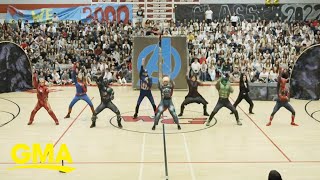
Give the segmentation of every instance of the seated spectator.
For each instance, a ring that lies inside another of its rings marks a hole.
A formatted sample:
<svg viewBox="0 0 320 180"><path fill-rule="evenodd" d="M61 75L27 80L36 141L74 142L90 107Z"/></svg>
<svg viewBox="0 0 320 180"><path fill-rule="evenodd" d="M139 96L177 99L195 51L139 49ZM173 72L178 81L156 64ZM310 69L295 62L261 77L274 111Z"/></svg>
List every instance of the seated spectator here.
<svg viewBox="0 0 320 180"><path fill-rule="evenodd" d="M221 75L222 71L222 63L219 59L218 62L217 62L215 67L216 71L216 77L219 78L220 78L222 74Z"/></svg>
<svg viewBox="0 0 320 180"><path fill-rule="evenodd" d="M231 61L229 58L227 61L222 64L222 73L225 74L229 74L231 71L232 66Z"/></svg>
<svg viewBox="0 0 320 180"><path fill-rule="evenodd" d="M201 70L200 73L200 80L202 81L206 81L207 79L207 71L208 67L205 60L203 61L202 62L200 69Z"/></svg>
<svg viewBox="0 0 320 180"><path fill-rule="evenodd" d="M53 80L52 73L51 74L50 70L48 70L44 73L46 82L47 82L46 85L51 86L53 84Z"/></svg>
<svg viewBox="0 0 320 180"><path fill-rule="evenodd" d="M91 75L88 69L84 68L84 72L86 80L88 85L92 85Z"/></svg>
<svg viewBox="0 0 320 180"><path fill-rule="evenodd" d="M235 83L239 83L240 81L240 74L241 74L239 70L239 68L235 67L233 72L231 73L230 78L230 82Z"/></svg>
<svg viewBox="0 0 320 180"><path fill-rule="evenodd" d="M98 66L100 68L98 65L98 63L96 61L95 59L91 65L91 70L90 75L91 73L91 78L92 80L96 80L96 79L98 72Z"/></svg>
<svg viewBox="0 0 320 180"><path fill-rule="evenodd" d="M208 69L208 73L212 82L213 80L214 82L216 75L215 62L214 64L212 60L212 64L211 62L210 65Z"/></svg>
<svg viewBox="0 0 320 180"><path fill-rule="evenodd" d="M52 77L53 81L52 81L54 84L61 85L61 81L59 73L55 70L54 70L52 74Z"/></svg>
<svg viewBox="0 0 320 180"><path fill-rule="evenodd" d="M117 76L118 82L119 83L122 85L127 83L127 82L126 78L128 73L128 70L125 65L126 64L122 64L121 67Z"/></svg>
<svg viewBox="0 0 320 180"><path fill-rule="evenodd" d="M194 75L196 75L199 80L200 72L201 65L198 61L198 59L194 59L194 61L191 65L191 76Z"/></svg>
<svg viewBox="0 0 320 180"><path fill-rule="evenodd" d="M277 82L278 74L276 72L274 67L270 70L269 77L269 82Z"/></svg>
<svg viewBox="0 0 320 180"><path fill-rule="evenodd" d="M67 70L64 70L62 75L61 78L62 85L67 85L72 83L72 80L67 72Z"/></svg>
<svg viewBox="0 0 320 180"><path fill-rule="evenodd" d="M111 81L115 80L114 79L112 73L111 73L109 68L108 67L105 71L105 74L103 78L106 79L107 79Z"/></svg>
<svg viewBox="0 0 320 180"><path fill-rule="evenodd" d="M268 82L269 74L270 73L266 71L266 68L263 68L262 72L259 74L259 82L266 83Z"/></svg>

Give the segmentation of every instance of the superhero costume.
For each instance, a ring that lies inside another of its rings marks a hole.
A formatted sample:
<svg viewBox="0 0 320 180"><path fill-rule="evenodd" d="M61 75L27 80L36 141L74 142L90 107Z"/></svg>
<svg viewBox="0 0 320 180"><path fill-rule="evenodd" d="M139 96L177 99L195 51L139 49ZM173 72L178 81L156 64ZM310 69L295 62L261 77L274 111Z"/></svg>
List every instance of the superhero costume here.
<svg viewBox="0 0 320 180"><path fill-rule="evenodd" d="M156 126L157 126L160 119L160 117L166 109L168 109L173 118L174 122L176 123L179 130L182 128L180 127L178 117L175 111L175 108L172 101L172 98L174 86L174 82L171 80L169 81L171 82L166 85L161 85L159 80L158 85L158 86L161 93L161 101L158 107L155 117L154 126L153 124L152 130L155 130Z"/></svg>
<svg viewBox="0 0 320 180"><path fill-rule="evenodd" d="M147 74L147 72L146 68L145 70L142 64L139 75L140 79L140 93L135 110L134 118L137 118L139 110L139 107L144 98L147 97L149 100L153 108L154 112L156 112L156 107L153 96L152 95L151 89L152 87L152 78L151 78L147 75L146 76L143 74Z"/></svg>
<svg viewBox="0 0 320 180"><path fill-rule="evenodd" d="M289 111L290 111L292 115L291 118L291 125L296 126L298 126L299 125L294 122L295 120L295 111L291 105L290 106L289 101L290 95L289 90L286 86L286 84L288 81L289 80L280 76L279 75L278 82L278 87L277 85L278 93L278 97L276 100L276 104L271 115L269 119L269 121L266 126L271 126L272 121L274 116L280 108L284 107L285 108Z"/></svg>
<svg viewBox="0 0 320 180"><path fill-rule="evenodd" d="M209 114L207 112L207 106L208 102L202 97L198 91L198 87L201 83L196 80L197 81L191 81L193 80L189 79L188 75L186 75L187 84L188 84L189 91L185 99L181 105L181 110L179 115L177 116L183 116L183 113L186 105L193 103L202 104L203 106L203 113L205 116L209 116Z"/></svg>
<svg viewBox="0 0 320 180"><path fill-rule="evenodd" d="M120 112L116 105L114 105L112 101L114 98L114 92L112 88L110 87L109 86L109 80L107 79L103 79L104 75L104 72L97 80L97 86L98 86L101 99L101 101L100 105L96 108L94 113L92 117L92 123L90 127L91 128L95 127L96 125L96 123L97 115L101 112L106 108L110 109L112 111L117 115L117 119L118 127L122 129Z"/></svg>
<svg viewBox="0 0 320 180"><path fill-rule="evenodd" d="M94 112L94 108L92 103L90 99L86 93L87 93L87 86L85 82L86 81L81 80L76 77L76 66L74 63L72 75L72 79L75 84L76 90L76 94L72 101L71 102L69 106L68 113L65 117L66 118L70 118L70 113L71 115L72 107L80 100L84 100L90 107L93 114ZM85 78L85 76L82 77Z"/></svg>
<svg viewBox="0 0 320 180"><path fill-rule="evenodd" d="M226 79L225 77L219 79L216 84L216 89L218 90L219 94L219 99L208 120L206 124L206 126L209 126L211 121L216 113L223 107L225 107L232 111L234 113L237 123L237 125L242 125L242 123L240 122L238 113L235 107L230 103L229 98L230 93L233 93L233 89L230 84L227 77Z"/></svg>
<svg viewBox="0 0 320 180"><path fill-rule="evenodd" d="M43 107L46 109L49 114L53 119L54 120L56 125L59 125L59 122L56 116L52 110L48 100L49 89L44 85L39 84L38 82L38 78L36 73L34 73L33 80L33 84L37 91L37 97L38 101L35 107L31 113L30 119L29 120L28 125L30 125L33 123L36 113Z"/></svg>

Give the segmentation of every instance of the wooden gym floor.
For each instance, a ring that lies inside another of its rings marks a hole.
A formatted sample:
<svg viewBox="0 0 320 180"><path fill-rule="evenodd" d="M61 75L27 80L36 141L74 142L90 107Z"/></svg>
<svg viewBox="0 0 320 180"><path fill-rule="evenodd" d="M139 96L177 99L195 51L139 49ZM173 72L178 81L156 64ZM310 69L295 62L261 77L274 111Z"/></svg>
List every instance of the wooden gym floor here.
<svg viewBox="0 0 320 180"><path fill-rule="evenodd" d="M103 179L118 180L152 180L165 179L164 147L162 123L157 128L155 132L151 130L153 122L129 122L134 111L139 91L134 91L129 87L114 87L115 93L115 103L127 121L122 123L125 128L121 130L115 127L116 123L115 116L110 110L104 110L98 117L96 128L90 129L91 119L91 111L84 101L80 101L75 105L70 119L63 119L67 112L67 108L75 93L75 87L52 87L49 99L52 108L60 121L60 126L55 126L53 121L44 109L39 110L33 125L27 126L30 114L36 103L36 94L28 92L5 93L0 95L0 124L5 123L17 115L11 122L0 128L0 180L22 180L26 179L39 180L68 180L72 179L85 180L91 179L98 180ZM168 179L173 180L230 180L241 179L262 180L266 179L270 170L277 169L285 180L302 180L320 179L320 123L315 120L320 120L320 101L308 101L291 99L291 103L296 111L296 122L301 126L297 127L290 126L290 113L282 108L276 115L271 127L265 127L275 102L265 101L254 101L254 115L248 115L248 104L244 101L239 104L238 110L243 126L237 126L233 115L230 115L228 110L224 108L216 115L217 123L212 122L212 126L208 128L203 124L206 117L202 117L202 105L194 104L187 106L182 121L182 130L178 131L175 124L165 124L166 151L168 164ZM73 159L73 164L65 164L76 168L73 172L64 174L54 171L39 169L7 170L15 164L10 155L12 147L19 143L28 144L39 143L43 145L50 143L54 144L57 152L61 144L66 144ZM217 92L213 86L199 87L200 92L209 102L208 109L210 114L217 101ZM146 120L153 115L150 103L145 98L140 107L140 114ZM181 103L187 93L186 91L175 91L173 98L177 113L179 113ZM89 87L88 94L96 108L101 103L97 87ZM160 99L159 91L152 91L157 105ZM237 87L230 100L235 101L238 94ZM164 118L170 118L170 114L165 111ZM189 120L193 124L188 124Z"/></svg>

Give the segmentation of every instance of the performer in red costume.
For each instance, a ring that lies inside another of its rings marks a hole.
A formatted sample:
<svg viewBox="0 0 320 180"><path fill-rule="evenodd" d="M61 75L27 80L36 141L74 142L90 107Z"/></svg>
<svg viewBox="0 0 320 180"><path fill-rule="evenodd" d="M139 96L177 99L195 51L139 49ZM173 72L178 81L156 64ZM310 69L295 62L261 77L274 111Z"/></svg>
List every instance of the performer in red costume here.
<svg viewBox="0 0 320 180"><path fill-rule="evenodd" d="M295 118L295 111L292 106L288 103L290 96L289 90L286 86L286 83L289 81L285 71L282 71L279 76L278 79L278 85L277 87L278 91L278 96L276 104L270 117L270 119L266 126L271 126L271 123L275 114L281 107L285 107L286 109L292 113L291 121L291 125L293 126L297 126L299 125L294 122Z"/></svg>
<svg viewBox="0 0 320 180"><path fill-rule="evenodd" d="M33 84L34 86L37 90L37 95L38 101L35 107L31 113L30 119L28 123L28 125L31 125L33 123L35 114L39 111L38 110L44 107L55 122L56 125L59 125L59 122L57 118L52 110L48 100L49 89L45 86L45 80L42 78L39 79L40 85L38 82L38 78L37 73L34 73L33 80Z"/></svg>

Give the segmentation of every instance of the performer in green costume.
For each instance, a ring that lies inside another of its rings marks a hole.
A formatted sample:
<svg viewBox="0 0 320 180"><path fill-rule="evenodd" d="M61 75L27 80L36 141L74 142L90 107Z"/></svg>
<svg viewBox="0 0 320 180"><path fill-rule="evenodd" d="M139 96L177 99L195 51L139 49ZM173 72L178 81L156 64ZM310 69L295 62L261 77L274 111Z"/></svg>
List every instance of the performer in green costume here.
<svg viewBox="0 0 320 180"><path fill-rule="evenodd" d="M207 122L206 125L207 126L211 125L210 124L210 122L216 113L223 107L225 107L232 111L235 116L237 123L237 125L242 125L242 123L240 122L238 113L236 109L230 102L228 98L229 98L230 93L233 93L233 89L230 84L228 77L223 77L217 81L216 88L218 90L219 94L219 99Z"/></svg>

